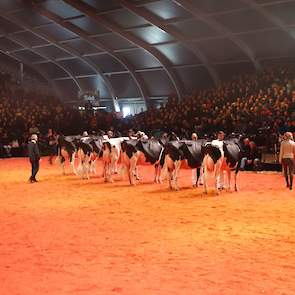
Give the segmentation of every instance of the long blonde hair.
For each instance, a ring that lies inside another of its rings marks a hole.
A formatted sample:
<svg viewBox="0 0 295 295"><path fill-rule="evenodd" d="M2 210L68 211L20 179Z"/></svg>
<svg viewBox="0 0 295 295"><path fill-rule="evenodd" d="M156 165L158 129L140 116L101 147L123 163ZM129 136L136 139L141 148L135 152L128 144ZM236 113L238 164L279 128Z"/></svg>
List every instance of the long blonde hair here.
<svg viewBox="0 0 295 295"><path fill-rule="evenodd" d="M287 140L293 140L293 136L292 132L285 132L284 135L284 139Z"/></svg>

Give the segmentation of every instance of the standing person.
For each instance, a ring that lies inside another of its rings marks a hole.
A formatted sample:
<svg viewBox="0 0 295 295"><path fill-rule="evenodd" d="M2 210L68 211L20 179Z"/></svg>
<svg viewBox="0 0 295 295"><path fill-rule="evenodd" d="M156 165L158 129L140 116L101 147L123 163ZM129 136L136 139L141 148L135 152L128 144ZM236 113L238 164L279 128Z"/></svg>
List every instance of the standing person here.
<svg viewBox="0 0 295 295"><path fill-rule="evenodd" d="M293 136L291 132L285 132L283 141L281 142L280 149L279 161L282 165L283 170L286 182L286 186L291 190L292 190L293 180L294 167L295 149L295 144L293 140Z"/></svg>
<svg viewBox="0 0 295 295"><path fill-rule="evenodd" d="M225 134L223 131L219 131L217 135L217 139L216 139L212 141L212 145L214 145L218 147L220 149L222 157L224 157L224 153L223 149ZM220 170L220 174L217 178L217 184L219 189L223 189L224 187L224 171L222 170Z"/></svg>
<svg viewBox="0 0 295 295"><path fill-rule="evenodd" d="M196 168L197 169L192 169L192 181L193 187L197 187L198 185L197 181L199 177L199 184L202 185L203 185L203 167L200 168L200 174L198 178L198 169ZM192 141L196 141L198 140L198 136L197 133L192 133L191 138Z"/></svg>
<svg viewBox="0 0 295 295"><path fill-rule="evenodd" d="M31 137L31 139L28 144L28 154L32 168L32 173L30 179L29 177L29 182L32 183L37 182L36 177L36 175L39 170L40 152L39 153L38 143L37 145L38 138L37 134L32 134Z"/></svg>
<svg viewBox="0 0 295 295"><path fill-rule="evenodd" d="M56 151L57 141L56 136L52 129L50 129L52 128L48 129L47 139L49 148L49 162L52 166L53 162L52 160L55 155L56 155Z"/></svg>

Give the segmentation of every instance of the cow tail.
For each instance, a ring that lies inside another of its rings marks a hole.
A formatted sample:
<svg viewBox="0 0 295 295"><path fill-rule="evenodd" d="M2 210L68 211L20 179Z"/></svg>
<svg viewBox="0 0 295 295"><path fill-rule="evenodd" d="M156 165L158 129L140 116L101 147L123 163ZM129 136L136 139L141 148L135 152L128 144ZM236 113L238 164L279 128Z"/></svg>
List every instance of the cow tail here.
<svg viewBox="0 0 295 295"><path fill-rule="evenodd" d="M167 179L168 173L168 166L165 160L164 163L164 164L161 170L160 176L160 180L162 181Z"/></svg>

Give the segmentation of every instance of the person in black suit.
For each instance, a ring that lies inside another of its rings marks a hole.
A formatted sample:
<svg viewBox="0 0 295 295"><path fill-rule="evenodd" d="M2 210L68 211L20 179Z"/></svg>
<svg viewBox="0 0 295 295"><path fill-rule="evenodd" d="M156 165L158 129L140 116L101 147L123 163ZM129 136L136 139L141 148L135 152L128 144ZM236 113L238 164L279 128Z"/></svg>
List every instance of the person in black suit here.
<svg viewBox="0 0 295 295"><path fill-rule="evenodd" d="M39 171L39 167L40 155L38 144L37 145L38 138L37 134L32 134L31 137L31 139L28 144L28 154L32 168L31 178L30 176L29 181L31 183L37 182L36 177L37 172Z"/></svg>

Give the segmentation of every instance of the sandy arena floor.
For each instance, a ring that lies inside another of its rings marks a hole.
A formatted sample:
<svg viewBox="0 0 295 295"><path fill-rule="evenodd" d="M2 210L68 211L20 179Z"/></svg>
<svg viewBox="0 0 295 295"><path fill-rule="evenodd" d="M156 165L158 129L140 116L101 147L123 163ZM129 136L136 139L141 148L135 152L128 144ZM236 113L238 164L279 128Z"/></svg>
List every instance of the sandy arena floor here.
<svg viewBox="0 0 295 295"><path fill-rule="evenodd" d="M169 192L166 185L152 185L153 167L145 166L139 168L143 183L135 187L130 187L125 179L121 180L118 175L115 184L105 184L99 176L88 181L79 179L73 175L62 176L58 166L50 166L46 158L42 161L38 184L28 184L29 164L26 159L16 159L0 160L0 295L53 295L76 294L83 295L132 294L163 294L167 295L226 294L295 294L295 192L288 191L280 174L257 174L244 172L240 174L240 193L224 192L218 198L212 192L207 196L202 195L202 188L194 189L190 188L191 173L187 170L181 171L181 192Z"/></svg>

